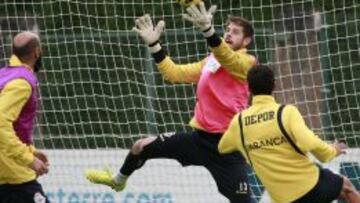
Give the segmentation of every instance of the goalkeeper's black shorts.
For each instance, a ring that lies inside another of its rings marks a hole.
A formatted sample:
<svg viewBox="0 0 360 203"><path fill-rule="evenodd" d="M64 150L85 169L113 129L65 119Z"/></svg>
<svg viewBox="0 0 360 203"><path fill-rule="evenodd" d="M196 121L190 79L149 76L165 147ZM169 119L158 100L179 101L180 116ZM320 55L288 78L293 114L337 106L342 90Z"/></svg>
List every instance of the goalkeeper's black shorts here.
<svg viewBox="0 0 360 203"><path fill-rule="evenodd" d="M324 168L319 167L320 173L318 181L316 185L306 194L302 197L292 203L330 203L338 198L340 194L342 187L343 183L343 179L340 175L336 174L329 170Z"/></svg>
<svg viewBox="0 0 360 203"><path fill-rule="evenodd" d="M207 133L203 131L198 130L188 133L178 133L171 135L160 135L156 140L145 147L144 150L146 155L145 159L158 158L170 158L179 161L183 166L194 165L203 166L209 170L217 185L219 191L233 203L239 202L244 203L250 202L250 189L248 184L247 169L248 166L243 156L238 152L223 155L219 153L217 147L222 134Z"/></svg>
<svg viewBox="0 0 360 203"><path fill-rule="evenodd" d="M0 185L0 203L35 203L40 202L49 203L49 201L44 193L41 185L35 180L20 184L6 184Z"/></svg>

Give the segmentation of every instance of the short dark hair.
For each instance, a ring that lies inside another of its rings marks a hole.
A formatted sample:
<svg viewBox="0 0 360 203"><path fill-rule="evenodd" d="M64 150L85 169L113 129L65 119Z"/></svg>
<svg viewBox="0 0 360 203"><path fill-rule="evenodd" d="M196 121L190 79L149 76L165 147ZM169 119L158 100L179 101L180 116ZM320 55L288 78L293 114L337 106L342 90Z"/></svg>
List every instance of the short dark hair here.
<svg viewBox="0 0 360 203"><path fill-rule="evenodd" d="M226 26L227 26L231 23L235 23L235 24L240 26L243 27L243 32L245 37L250 37L252 38L254 34L254 30L252 24L247 20L246 19L239 16L237 16L229 15L226 22Z"/></svg>
<svg viewBox="0 0 360 203"><path fill-rule="evenodd" d="M247 77L247 79L250 91L253 95L271 95L275 87L275 83L274 72L268 66L264 65L257 65L249 70Z"/></svg>
<svg viewBox="0 0 360 203"><path fill-rule="evenodd" d="M27 43L21 46L15 46L14 43L12 48L13 50L13 54L17 56L20 59L26 59L28 58L30 54L34 52L36 48L40 46L40 43L38 39L34 37Z"/></svg>

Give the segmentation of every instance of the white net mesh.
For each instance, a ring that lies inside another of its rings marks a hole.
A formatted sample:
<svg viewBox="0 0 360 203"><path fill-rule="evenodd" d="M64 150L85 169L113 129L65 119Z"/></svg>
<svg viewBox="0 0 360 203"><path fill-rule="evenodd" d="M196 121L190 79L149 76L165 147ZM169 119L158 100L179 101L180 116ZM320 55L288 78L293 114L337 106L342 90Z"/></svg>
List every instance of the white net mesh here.
<svg viewBox="0 0 360 203"><path fill-rule="evenodd" d="M170 84L162 79L145 45L131 30L135 17L148 13L157 21L164 18L167 30L161 39L163 46L176 62L182 63L200 60L208 53L206 42L198 31L181 18L182 8L172 0L156 1L137 0L103 1L70 1L66 0L52 1L20 1L4 0L0 7L0 63L4 65L10 56L12 36L22 30L30 29L39 32L42 40L44 69L39 75L41 95L41 103L34 140L37 147L47 149L53 163L50 175L41 179L53 202L87 201L92 202L168 202L227 202L218 193L214 182L207 171L197 167L181 168L176 162L160 160L150 162L131 179L128 187L120 196L105 188L90 185L82 177L83 169L90 167L99 168L106 163L115 170L119 167L127 150L136 139L152 134L188 130L187 122L192 118L195 101L194 85ZM276 96L279 101L297 104L308 123L324 140L344 139L352 147L349 154L329 166L350 178L360 190L359 146L360 142L360 59L359 51L360 3L356 0L327 1L323 0L274 0L270 1L254 0L235 1L207 0L206 5L215 4L219 7L215 17L216 30L221 34L228 14L240 15L250 20L256 30L254 45L251 49L261 63L269 64L276 71L277 83ZM251 179L254 200L264 199L263 188L252 174Z"/></svg>

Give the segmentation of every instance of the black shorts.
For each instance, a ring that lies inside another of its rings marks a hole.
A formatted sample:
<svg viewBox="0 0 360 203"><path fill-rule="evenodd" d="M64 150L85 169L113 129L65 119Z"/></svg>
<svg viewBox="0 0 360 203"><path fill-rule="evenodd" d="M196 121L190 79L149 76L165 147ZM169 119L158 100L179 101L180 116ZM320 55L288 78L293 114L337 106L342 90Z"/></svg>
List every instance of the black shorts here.
<svg viewBox="0 0 360 203"><path fill-rule="evenodd" d="M49 201L44 193L41 185L35 180L33 181L32 181L20 184L6 184L0 185L0 203L49 203Z"/></svg>
<svg viewBox="0 0 360 203"><path fill-rule="evenodd" d="M340 194L343 184L343 178L339 175L335 174L331 171L327 169L321 168L319 168L320 172L319 179L316 185L306 194L302 197L292 203L330 203L338 198Z"/></svg>
<svg viewBox="0 0 360 203"><path fill-rule="evenodd" d="M156 140L145 147L143 152L147 151L150 153L143 153L150 155L144 159L161 158L170 158L179 161L183 166L194 165L203 166L207 168L215 180L219 191L233 203L246 203L250 202L250 189L248 184L247 169L248 166L243 156L238 152L223 155L218 152L218 144L222 135L223 134L213 134L198 130L190 133L181 133L170 135L160 135Z"/></svg>

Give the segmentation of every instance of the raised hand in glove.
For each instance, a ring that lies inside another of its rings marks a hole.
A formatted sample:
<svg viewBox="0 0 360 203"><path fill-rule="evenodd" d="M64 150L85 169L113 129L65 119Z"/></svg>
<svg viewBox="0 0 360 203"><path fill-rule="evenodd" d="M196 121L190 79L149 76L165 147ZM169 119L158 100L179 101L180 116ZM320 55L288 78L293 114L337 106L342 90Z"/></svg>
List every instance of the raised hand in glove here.
<svg viewBox="0 0 360 203"><path fill-rule="evenodd" d="M205 37L209 37L213 35L215 32L212 20L213 20L213 16L216 10L216 6L212 5L207 11L203 2L199 2L198 6L194 5L189 6L186 10L188 14L183 14L183 18L191 22L202 31L202 32Z"/></svg>
<svg viewBox="0 0 360 203"><path fill-rule="evenodd" d="M161 48L159 41L159 39L164 29L165 23L163 20L159 21L157 25L154 28L150 15L146 14L146 15L140 17L135 20L136 27L133 27L133 31L137 32L138 34L144 41L149 47L150 51L153 53L158 52Z"/></svg>

